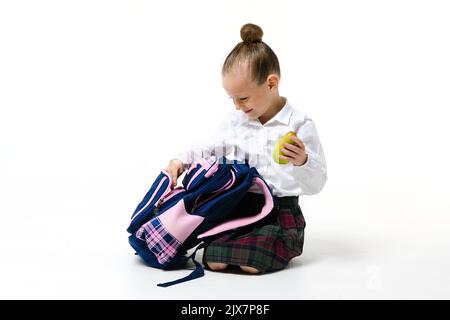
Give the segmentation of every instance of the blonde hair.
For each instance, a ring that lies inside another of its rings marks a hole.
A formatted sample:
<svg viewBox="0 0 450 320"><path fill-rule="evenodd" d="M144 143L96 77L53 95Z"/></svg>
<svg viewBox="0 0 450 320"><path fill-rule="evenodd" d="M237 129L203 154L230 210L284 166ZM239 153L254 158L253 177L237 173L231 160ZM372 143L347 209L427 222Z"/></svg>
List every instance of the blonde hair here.
<svg viewBox="0 0 450 320"><path fill-rule="evenodd" d="M237 44L228 55L225 60L222 67L222 77L234 67L236 63L248 63L248 65L252 81L254 81L259 85L265 82L269 74L276 74L281 77L279 62L277 56L269 46L262 41L263 32L261 28L254 24L248 23L241 27L240 33L242 41Z"/></svg>

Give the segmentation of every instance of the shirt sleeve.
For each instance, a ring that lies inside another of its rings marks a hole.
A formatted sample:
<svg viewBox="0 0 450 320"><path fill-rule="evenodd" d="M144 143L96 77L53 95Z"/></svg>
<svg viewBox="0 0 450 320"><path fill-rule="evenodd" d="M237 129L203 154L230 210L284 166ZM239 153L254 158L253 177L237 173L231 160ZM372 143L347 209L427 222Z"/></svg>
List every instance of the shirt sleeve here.
<svg viewBox="0 0 450 320"><path fill-rule="evenodd" d="M298 138L303 141L307 155L307 161L301 166L293 166L293 174L295 179L300 183L303 194L308 195L318 194L324 186L327 179L327 167L324 152L321 145L316 127L312 120L307 118L304 123L297 132Z"/></svg>
<svg viewBox="0 0 450 320"><path fill-rule="evenodd" d="M214 156L218 158L226 155L226 138L230 131L230 126L229 117L224 119L220 120L215 129L210 132L208 131L202 134L198 140L188 147L178 151L175 155L173 159L180 159L183 163L184 170L187 170L190 166L194 162L204 158L208 158Z"/></svg>

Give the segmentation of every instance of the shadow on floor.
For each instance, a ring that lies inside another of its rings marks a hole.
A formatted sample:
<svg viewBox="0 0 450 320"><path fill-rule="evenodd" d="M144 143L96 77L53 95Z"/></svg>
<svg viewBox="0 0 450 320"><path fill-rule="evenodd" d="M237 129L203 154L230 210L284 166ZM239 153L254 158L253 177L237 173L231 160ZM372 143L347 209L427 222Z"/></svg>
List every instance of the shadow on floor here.
<svg viewBox="0 0 450 320"><path fill-rule="evenodd" d="M364 255L364 251L357 247L357 244L345 242L332 237L328 238L321 238L305 239L302 255L294 258L289 263L288 268L299 268L303 266L314 264L322 261L331 259L335 260L339 260L343 259L348 260L357 260ZM236 266L230 266L226 269L218 272L249 275ZM203 249L199 249L196 255L196 260L201 263L202 261ZM135 260L136 265L147 266L143 260L137 256ZM186 266L186 270L195 269L194 263L190 260L189 260ZM205 271L210 272L215 272L212 271L205 268Z"/></svg>
<svg viewBox="0 0 450 320"><path fill-rule="evenodd" d="M337 240L331 237L329 238L323 238L305 239L302 255L291 260L289 264L289 268L294 268L317 263L321 261L330 259L339 260L343 259L348 260L356 260L364 255L364 251L355 244L350 243Z"/></svg>

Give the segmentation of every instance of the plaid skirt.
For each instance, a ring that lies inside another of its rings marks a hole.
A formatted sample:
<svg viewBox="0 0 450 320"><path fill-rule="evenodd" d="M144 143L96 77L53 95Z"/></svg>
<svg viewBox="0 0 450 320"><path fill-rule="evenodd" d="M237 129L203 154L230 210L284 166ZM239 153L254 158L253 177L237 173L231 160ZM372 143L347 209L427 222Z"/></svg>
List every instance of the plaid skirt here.
<svg viewBox="0 0 450 320"><path fill-rule="evenodd" d="M303 249L305 222L298 200L298 196L291 197L274 197L274 207L269 215L254 224L225 232L205 243L202 262L208 270L207 262L217 262L235 266L247 266L255 268L263 273L282 269L286 267L291 259L302 254ZM241 215L252 215L260 212L264 202L264 196L256 193L247 193L245 197L236 210Z"/></svg>

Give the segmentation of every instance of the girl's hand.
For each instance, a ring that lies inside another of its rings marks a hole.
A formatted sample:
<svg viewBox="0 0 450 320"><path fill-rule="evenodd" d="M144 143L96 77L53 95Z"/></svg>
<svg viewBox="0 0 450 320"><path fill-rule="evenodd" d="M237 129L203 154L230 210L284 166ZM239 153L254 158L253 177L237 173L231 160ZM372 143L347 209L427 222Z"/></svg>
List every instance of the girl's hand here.
<svg viewBox="0 0 450 320"><path fill-rule="evenodd" d="M178 159L172 159L169 163L166 170L169 174L172 180L172 184L171 187L174 188L176 187L178 177L182 174L184 170L182 161Z"/></svg>
<svg viewBox="0 0 450 320"><path fill-rule="evenodd" d="M294 143L295 144L283 143L281 150L286 156L280 155L280 159L286 160L290 162L296 166L300 166L307 162L307 156L303 142L296 136L292 135L290 138Z"/></svg>

